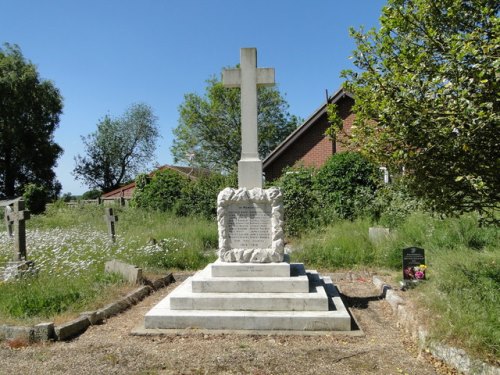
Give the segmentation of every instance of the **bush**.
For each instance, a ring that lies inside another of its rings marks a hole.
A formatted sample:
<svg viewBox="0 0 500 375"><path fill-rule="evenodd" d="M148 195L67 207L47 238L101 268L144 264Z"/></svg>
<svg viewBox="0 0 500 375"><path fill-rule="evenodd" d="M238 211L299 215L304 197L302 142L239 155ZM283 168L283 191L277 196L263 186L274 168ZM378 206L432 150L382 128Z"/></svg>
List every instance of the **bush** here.
<svg viewBox="0 0 500 375"><path fill-rule="evenodd" d="M325 164L319 170L315 178L315 185L321 200L323 207L327 207L325 214L330 216L325 218L327 222L331 221L332 215L342 218L353 219L363 212L372 200L377 187L378 173L378 168L358 153L354 152L346 152L335 154L329 158Z"/></svg>
<svg viewBox="0 0 500 375"><path fill-rule="evenodd" d="M92 189L94 190L90 190L84 193L81 198L84 200L88 200L97 199L102 195L102 192L98 189Z"/></svg>
<svg viewBox="0 0 500 375"><path fill-rule="evenodd" d="M138 176L135 190L131 204L136 207L164 211L168 211L172 210L176 202L181 196L182 191L190 182L189 180L178 173L169 169L165 169L154 174L150 181L142 175Z"/></svg>
<svg viewBox="0 0 500 375"><path fill-rule="evenodd" d="M42 214L45 210L48 199L48 195L46 189L42 186L31 183L25 186L23 196L25 203L27 209L33 214Z"/></svg>
<svg viewBox="0 0 500 375"><path fill-rule="evenodd" d="M212 175L202 177L184 186L182 190L180 199L177 202L174 209L175 214L181 216L191 216L195 215L210 219L216 218L217 212L217 197L220 191L227 187L233 187L237 185L236 176L223 176L219 174L210 174Z"/></svg>
<svg viewBox="0 0 500 375"><path fill-rule="evenodd" d="M400 178L392 183L385 185L377 190L374 199L371 204L367 213L374 222L385 227L395 228L403 224L412 213L424 210L423 203L409 194L407 187L403 178Z"/></svg>
<svg viewBox="0 0 500 375"><path fill-rule="evenodd" d="M285 230L288 235L297 236L306 229L312 228L317 225L319 205L317 194L314 188L314 168L309 168L301 167L297 169L287 169L277 183L282 190L283 195L284 211Z"/></svg>

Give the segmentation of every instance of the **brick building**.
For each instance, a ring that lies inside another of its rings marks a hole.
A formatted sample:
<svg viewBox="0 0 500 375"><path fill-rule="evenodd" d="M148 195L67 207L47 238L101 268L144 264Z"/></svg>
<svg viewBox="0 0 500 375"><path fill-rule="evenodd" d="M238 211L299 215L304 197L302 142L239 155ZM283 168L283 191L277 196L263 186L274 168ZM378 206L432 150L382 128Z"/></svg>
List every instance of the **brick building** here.
<svg viewBox="0 0 500 375"><path fill-rule="evenodd" d="M333 141L326 136L325 133L329 126L327 115L327 102L320 106L306 121L293 132L274 150L273 150L263 162L263 170L267 181L272 181L280 177L284 168L296 165L318 167L322 166L329 157L338 152L347 151L338 139ZM354 103L353 95L341 89L328 98L328 103L333 103L337 105L341 117L343 121L343 128L345 133L349 134L355 116L352 112L352 107Z"/></svg>

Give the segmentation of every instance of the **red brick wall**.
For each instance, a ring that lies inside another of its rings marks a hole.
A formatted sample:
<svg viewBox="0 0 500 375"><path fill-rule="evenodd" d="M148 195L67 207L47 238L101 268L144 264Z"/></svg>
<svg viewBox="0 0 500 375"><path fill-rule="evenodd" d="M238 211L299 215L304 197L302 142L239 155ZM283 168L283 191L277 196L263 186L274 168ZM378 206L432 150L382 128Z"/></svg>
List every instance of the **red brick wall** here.
<svg viewBox="0 0 500 375"><path fill-rule="evenodd" d="M284 168L296 165L319 167L323 165L328 158L336 152L346 151L347 149L345 145L342 141L343 136L339 136L335 144L327 137L324 135L329 126L325 112L316 122L280 155L271 163L266 167L265 171L266 180L271 181L281 176L282 172ZM345 97L337 103L340 115L343 119L344 125L344 131L349 135L354 119L354 114L350 111L354 102L350 97Z"/></svg>
<svg viewBox="0 0 500 375"><path fill-rule="evenodd" d="M135 183L131 185L133 186L128 185L116 190L110 194L109 193L102 196L109 198L117 198L122 197L127 198L131 198L135 189Z"/></svg>

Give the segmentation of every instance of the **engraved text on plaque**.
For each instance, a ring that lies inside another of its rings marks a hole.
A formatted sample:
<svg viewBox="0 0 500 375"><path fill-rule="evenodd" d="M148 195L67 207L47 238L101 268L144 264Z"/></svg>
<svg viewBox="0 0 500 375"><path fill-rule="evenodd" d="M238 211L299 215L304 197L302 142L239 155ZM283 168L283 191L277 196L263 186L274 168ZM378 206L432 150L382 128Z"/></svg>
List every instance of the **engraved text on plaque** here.
<svg viewBox="0 0 500 375"><path fill-rule="evenodd" d="M228 225L228 232L229 244L231 248L249 249L260 248L270 248L272 244L272 230L271 223L272 209L271 204L265 203L251 203L247 202L242 204L232 204L227 206L226 217Z"/></svg>

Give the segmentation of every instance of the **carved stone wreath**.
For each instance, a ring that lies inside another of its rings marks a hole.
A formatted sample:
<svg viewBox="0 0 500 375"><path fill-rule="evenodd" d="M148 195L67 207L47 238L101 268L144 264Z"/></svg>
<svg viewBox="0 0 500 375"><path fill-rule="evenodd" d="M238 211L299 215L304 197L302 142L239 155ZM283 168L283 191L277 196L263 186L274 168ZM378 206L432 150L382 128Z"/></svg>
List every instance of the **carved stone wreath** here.
<svg viewBox="0 0 500 375"><path fill-rule="evenodd" d="M241 188L238 189L226 188L219 193L218 198L217 212L219 241L219 257L221 261L226 262L253 263L261 263L282 262L284 253L283 211L282 198L281 191L277 188L264 189L256 188L251 189ZM227 218L228 207L231 205L246 204L271 204L271 248L231 248L230 244L229 229L229 222Z"/></svg>

